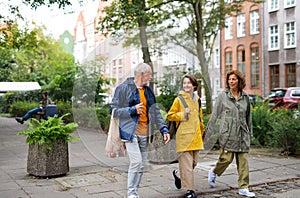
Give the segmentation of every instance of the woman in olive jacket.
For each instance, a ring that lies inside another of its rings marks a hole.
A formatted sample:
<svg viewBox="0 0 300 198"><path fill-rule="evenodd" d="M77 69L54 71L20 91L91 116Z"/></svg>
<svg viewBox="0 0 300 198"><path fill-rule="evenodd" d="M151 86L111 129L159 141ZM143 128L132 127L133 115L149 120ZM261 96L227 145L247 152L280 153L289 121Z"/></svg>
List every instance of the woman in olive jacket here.
<svg viewBox="0 0 300 198"><path fill-rule="evenodd" d="M249 184L249 178L248 155L252 133L252 125L250 107L249 96L242 90L246 87L244 75L240 72L236 70L232 70L226 74L226 89L219 94L210 119L207 125L206 132L206 140L215 130L216 123L220 123L219 133L220 155L215 167L208 172L208 182L211 187L215 187L215 181L217 176L221 176L235 156L239 176L238 181L239 189L238 194L253 198L256 195L252 192L249 192L248 188ZM216 121L220 118L220 122Z"/></svg>
<svg viewBox="0 0 300 198"><path fill-rule="evenodd" d="M182 87L183 91L180 91L179 95L181 95L187 104L188 108L185 108L180 99L176 97L167 115L168 120L172 121L176 121L179 126L176 133L176 152L179 153L179 168L180 178L176 169L172 172L175 179L175 185L179 190L182 184L183 189L187 190L186 197L196 198L196 195L194 189L194 175L193 171L197 163L199 154L199 150L203 149L203 145L202 136L204 132L204 128L202 110L201 106L198 101L199 97L196 91L198 84L197 80L194 76L190 75L185 75L182 80Z"/></svg>

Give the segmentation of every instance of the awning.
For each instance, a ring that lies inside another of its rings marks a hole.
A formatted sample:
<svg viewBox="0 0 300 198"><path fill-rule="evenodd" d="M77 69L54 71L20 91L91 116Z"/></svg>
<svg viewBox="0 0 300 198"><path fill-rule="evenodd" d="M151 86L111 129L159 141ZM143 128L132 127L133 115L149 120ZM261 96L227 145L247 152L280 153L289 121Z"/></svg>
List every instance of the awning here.
<svg viewBox="0 0 300 198"><path fill-rule="evenodd" d="M3 93L11 91L25 91L40 90L41 88L38 82L0 82L0 93Z"/></svg>

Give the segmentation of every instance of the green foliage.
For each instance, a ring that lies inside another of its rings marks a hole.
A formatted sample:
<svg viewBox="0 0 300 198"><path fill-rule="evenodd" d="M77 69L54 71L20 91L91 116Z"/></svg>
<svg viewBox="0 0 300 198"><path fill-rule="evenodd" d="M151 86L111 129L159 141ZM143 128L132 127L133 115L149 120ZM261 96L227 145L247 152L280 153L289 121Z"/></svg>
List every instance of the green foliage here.
<svg viewBox="0 0 300 198"><path fill-rule="evenodd" d="M50 116L48 120L44 120L38 121L39 120L33 118L30 120L28 129L26 129L17 133L18 136L23 135L27 136L26 141L26 143L31 144L36 143L41 144L45 144L46 148L50 150L51 150L51 141L58 140L62 140L68 142L70 142L74 140L78 140L80 139L71 135L75 130L75 129L78 125L75 123L64 124L63 119L64 117L68 115L69 114L66 114L60 117L51 117Z"/></svg>
<svg viewBox="0 0 300 198"><path fill-rule="evenodd" d="M6 81L27 82L25 81L38 82L42 87L42 89L49 91L50 96L55 97L56 100L69 101L72 95L72 88L74 83L76 71L77 71L74 65L74 61L73 56L64 52L61 48L60 43L49 37L43 35L43 29L39 27L31 30L25 28L21 30L17 24L6 27L8 29L4 31L10 32L10 34L4 34L4 38L0 40L0 81Z"/></svg>
<svg viewBox="0 0 300 198"><path fill-rule="evenodd" d="M276 119L277 114L269 109L269 107L268 103L260 103L260 105L255 106L257 107L252 108L252 114L253 134L254 139L255 137L256 144L263 145L261 146L269 145L273 138L270 132L274 130L274 123Z"/></svg>
<svg viewBox="0 0 300 198"><path fill-rule="evenodd" d="M85 66L82 67L82 68L78 70L78 72L76 76L76 81L74 82L73 93L73 102L76 103L83 103L88 106L95 104L99 104L103 103L105 98L101 93L106 93L109 89L104 87L108 85L111 83L112 79L108 78L106 78L101 72L97 72L87 73L88 69L84 68Z"/></svg>
<svg viewBox="0 0 300 198"><path fill-rule="evenodd" d="M18 102L14 102L10 107L9 112L12 116L16 117L20 117L26 114L27 111L31 109L39 107L39 103L37 102L33 102L29 103L25 101L16 101Z"/></svg>
<svg viewBox="0 0 300 198"><path fill-rule="evenodd" d="M285 154L295 154L300 151L300 116L296 117L294 111L285 109L283 108L279 108L281 109L275 110L276 115L277 114L276 118L277 118L275 122L274 123L274 128L271 132L270 134L274 137L275 140L272 145L281 148Z"/></svg>
<svg viewBox="0 0 300 198"><path fill-rule="evenodd" d="M300 117L296 115L295 111L289 110L283 108L279 108L274 110L270 110L267 102L259 102L252 110L253 137L253 143L264 146L280 148L285 154L297 154L300 150L300 133L299 135L300 127Z"/></svg>
<svg viewBox="0 0 300 198"><path fill-rule="evenodd" d="M107 104L102 107L96 110L96 114L98 119L100 123L100 125L103 130L103 131L107 133L109 128L110 120L110 106L111 105Z"/></svg>
<svg viewBox="0 0 300 198"><path fill-rule="evenodd" d="M161 81L156 82L157 86L161 93L156 99L158 104L167 111L169 110L172 105L174 100L178 94L181 89L181 78L185 73L178 70L174 71L172 71L172 68L169 68L166 73L163 77Z"/></svg>

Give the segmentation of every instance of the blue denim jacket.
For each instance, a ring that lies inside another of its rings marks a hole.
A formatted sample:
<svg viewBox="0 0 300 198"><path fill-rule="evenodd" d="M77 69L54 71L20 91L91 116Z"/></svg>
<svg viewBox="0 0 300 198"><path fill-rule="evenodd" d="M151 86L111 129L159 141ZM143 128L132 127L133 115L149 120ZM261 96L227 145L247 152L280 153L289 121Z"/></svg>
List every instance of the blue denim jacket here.
<svg viewBox="0 0 300 198"><path fill-rule="evenodd" d="M117 87L114 94L112 101L110 105L110 112L112 112L112 109L115 109L114 113L114 117L119 118L119 124L120 136L122 140L132 140L135 134L140 116L136 111L135 105L140 103L140 97L139 92L133 80L135 78L130 77ZM149 121L148 130L148 136L153 138L154 130L154 125L156 125L156 128L159 129L162 135L169 132L161 115L159 109L157 105L155 96L153 92L149 86L143 86L147 103L147 113ZM149 139L152 141L152 138Z"/></svg>

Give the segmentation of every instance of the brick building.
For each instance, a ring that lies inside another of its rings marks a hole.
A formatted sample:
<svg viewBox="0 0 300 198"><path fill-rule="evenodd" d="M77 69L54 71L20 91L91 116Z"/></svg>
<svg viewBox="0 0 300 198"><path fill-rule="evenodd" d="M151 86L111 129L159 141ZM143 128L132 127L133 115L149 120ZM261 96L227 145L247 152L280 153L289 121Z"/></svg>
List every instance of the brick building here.
<svg viewBox="0 0 300 198"><path fill-rule="evenodd" d="M262 86L261 81L262 77L261 73L262 67L262 61L261 57L262 51L261 43L262 39L261 28L261 18L262 13L260 4L245 2L240 12L233 16L227 16L225 19L226 27L221 30L221 40L220 44L221 54L221 77L222 87L226 86L225 85L225 76L227 72L233 69L237 69L241 71L245 76L246 80L246 86L245 91L248 93L257 94L261 95L262 90Z"/></svg>

